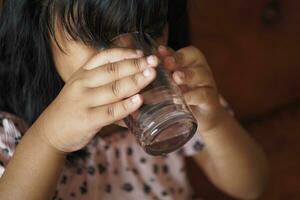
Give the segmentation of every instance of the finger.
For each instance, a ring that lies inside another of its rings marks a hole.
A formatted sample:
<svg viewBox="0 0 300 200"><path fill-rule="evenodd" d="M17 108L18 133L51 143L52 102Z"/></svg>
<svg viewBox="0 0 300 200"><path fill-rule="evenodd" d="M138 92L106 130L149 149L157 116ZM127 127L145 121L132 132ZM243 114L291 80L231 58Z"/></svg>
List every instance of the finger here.
<svg viewBox="0 0 300 200"><path fill-rule="evenodd" d="M209 67L204 56L203 55L197 48L190 46L191 47L186 47L179 50L174 54L171 56L166 57L164 60L164 64L166 68L172 71L174 71L180 68L195 66L200 66L205 68L209 68Z"/></svg>
<svg viewBox="0 0 300 200"><path fill-rule="evenodd" d="M83 69L88 70L90 70L103 65L105 64L117 62L122 60L129 59L138 58L143 56L143 52L139 50L130 49L122 48L113 48L111 49L106 49L101 51L90 60L83 66Z"/></svg>
<svg viewBox="0 0 300 200"><path fill-rule="evenodd" d="M211 71L206 68L196 67L191 67L189 68L183 68L179 71L175 71L173 74L173 78L175 82L179 85L186 85L193 88L194 87L210 87L215 88L216 86L215 82L212 75Z"/></svg>
<svg viewBox="0 0 300 200"><path fill-rule="evenodd" d="M142 73L140 73L130 76L124 78L113 82L103 86L96 88L91 88L88 92L87 97L88 95L88 103L90 107L95 107L108 104L115 102L117 102L123 99L133 95L139 92L140 91L155 79L156 73L156 71L152 68L148 68Z"/></svg>
<svg viewBox="0 0 300 200"><path fill-rule="evenodd" d="M164 46L159 46L158 48L159 56L160 54L161 58L165 58L171 56L175 54L175 52L172 48Z"/></svg>
<svg viewBox="0 0 300 200"><path fill-rule="evenodd" d="M121 61L113 63L106 64L100 67L94 68L95 69L85 71L83 75L84 77L85 86L88 87L98 87L102 85L104 85L125 77L142 72L146 69L150 67L156 67L158 64L158 58L155 56L150 56L146 58L145 57L141 58L131 59Z"/></svg>
<svg viewBox="0 0 300 200"><path fill-rule="evenodd" d="M98 119L94 121L95 127L103 127L111 124L117 121L121 120L137 110L141 106L143 101L142 96L138 94L132 97L117 103L112 104L91 109L91 119Z"/></svg>
<svg viewBox="0 0 300 200"><path fill-rule="evenodd" d="M193 90L184 93L184 97L188 105L194 105L199 106L203 108L209 108L209 106L218 104L218 97L217 93L215 89L210 87L200 87Z"/></svg>
<svg viewBox="0 0 300 200"><path fill-rule="evenodd" d="M120 120L114 123L115 124L122 127L127 128L128 128L124 121L122 120Z"/></svg>

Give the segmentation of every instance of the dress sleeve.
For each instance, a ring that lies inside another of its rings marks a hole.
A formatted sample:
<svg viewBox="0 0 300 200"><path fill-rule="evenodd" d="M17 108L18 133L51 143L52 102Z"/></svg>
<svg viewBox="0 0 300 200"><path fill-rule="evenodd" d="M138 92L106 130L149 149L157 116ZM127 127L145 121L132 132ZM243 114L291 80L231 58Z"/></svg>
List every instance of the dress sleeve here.
<svg viewBox="0 0 300 200"><path fill-rule="evenodd" d="M25 125L23 121L19 120L14 116L7 113L0 112L0 177L2 176L9 161L11 157L12 157L17 145L19 142L25 130Z"/></svg>
<svg viewBox="0 0 300 200"><path fill-rule="evenodd" d="M205 148L205 143L202 138L200 133L197 131L191 140L186 143L179 152L181 154L188 157L190 156L194 156ZM233 111L226 100L221 96L219 98L220 103L226 110L230 115L234 116L234 112Z"/></svg>

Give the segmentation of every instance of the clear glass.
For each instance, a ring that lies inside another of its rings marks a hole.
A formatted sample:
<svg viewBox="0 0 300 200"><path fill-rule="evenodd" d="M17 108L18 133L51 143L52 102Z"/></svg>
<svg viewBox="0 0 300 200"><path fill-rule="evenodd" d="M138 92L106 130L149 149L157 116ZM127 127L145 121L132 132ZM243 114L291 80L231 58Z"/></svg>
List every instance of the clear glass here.
<svg viewBox="0 0 300 200"><path fill-rule="evenodd" d="M188 140L190 140L197 130L197 122L185 101L179 88L173 80L170 72L167 70L160 64L157 68L157 76L154 81L140 92L144 99L144 103L139 110L124 119L124 121L139 143L148 154L153 155L164 155L176 150L183 146ZM145 56L152 55L157 55L157 45L153 39L149 35L136 32L123 34L113 39L112 42L114 47L119 47L139 49L144 52Z"/></svg>

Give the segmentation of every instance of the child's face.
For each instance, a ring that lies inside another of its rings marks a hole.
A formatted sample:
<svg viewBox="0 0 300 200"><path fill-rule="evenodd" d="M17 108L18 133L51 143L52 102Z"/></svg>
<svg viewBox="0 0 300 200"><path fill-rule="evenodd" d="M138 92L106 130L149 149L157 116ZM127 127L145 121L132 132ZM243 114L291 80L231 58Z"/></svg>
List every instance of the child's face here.
<svg viewBox="0 0 300 200"><path fill-rule="evenodd" d="M63 50L62 52L54 41L51 44L53 56L57 71L61 77L65 82L70 78L75 71L76 71L86 63L94 56L99 53L99 50L88 46L80 42L71 40L67 38L65 34L61 30L56 30L57 41L60 46ZM168 40L168 27L166 26L164 33L162 37L156 40L158 44L162 45L166 45Z"/></svg>

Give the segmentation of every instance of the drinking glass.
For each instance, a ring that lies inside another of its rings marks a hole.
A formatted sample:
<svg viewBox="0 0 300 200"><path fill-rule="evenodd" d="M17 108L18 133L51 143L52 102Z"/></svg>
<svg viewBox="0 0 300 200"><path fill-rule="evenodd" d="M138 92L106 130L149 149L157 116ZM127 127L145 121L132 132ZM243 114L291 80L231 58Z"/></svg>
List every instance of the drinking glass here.
<svg viewBox="0 0 300 200"><path fill-rule="evenodd" d="M124 121L128 128L135 136L138 142L147 153L151 155L164 155L176 150L183 146L186 142L190 140L197 130L197 122L184 99L180 89L172 79L172 74L160 63L156 69L157 73L156 79L139 93L144 97L144 104L135 112L124 119ZM127 33L118 36L112 40L112 47L116 47L137 49L142 50L145 56L156 55L158 56L158 47L156 43L148 34L137 32Z"/></svg>

